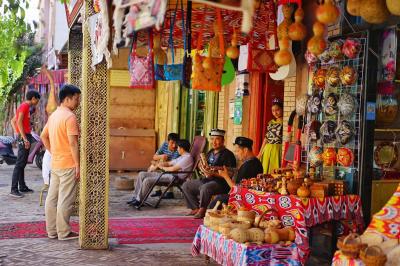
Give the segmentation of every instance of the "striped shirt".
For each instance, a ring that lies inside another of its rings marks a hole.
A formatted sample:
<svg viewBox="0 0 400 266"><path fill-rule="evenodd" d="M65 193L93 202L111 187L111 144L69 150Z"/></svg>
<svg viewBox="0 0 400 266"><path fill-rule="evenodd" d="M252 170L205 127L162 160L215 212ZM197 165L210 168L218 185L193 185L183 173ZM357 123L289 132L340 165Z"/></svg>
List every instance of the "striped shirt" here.
<svg viewBox="0 0 400 266"><path fill-rule="evenodd" d="M178 158L180 156L177 150L173 151L170 151L168 148L168 142L164 142L161 147L157 150L156 154L158 155L162 155L164 154L168 156L168 161Z"/></svg>

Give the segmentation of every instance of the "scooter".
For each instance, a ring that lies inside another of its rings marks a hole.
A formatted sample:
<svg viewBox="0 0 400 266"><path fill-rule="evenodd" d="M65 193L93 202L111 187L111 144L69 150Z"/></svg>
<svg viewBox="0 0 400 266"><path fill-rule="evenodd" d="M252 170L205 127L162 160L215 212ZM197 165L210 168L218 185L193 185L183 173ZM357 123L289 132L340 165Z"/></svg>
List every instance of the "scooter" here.
<svg viewBox="0 0 400 266"><path fill-rule="evenodd" d="M4 162L8 165L13 165L16 163L17 157L14 153L12 146L15 141L12 137L0 136L0 164L4 163ZM33 161L39 169L42 169L43 155L44 157L45 149L43 143L41 140L39 135L32 131L32 137L36 140L31 145L27 163L32 165Z"/></svg>

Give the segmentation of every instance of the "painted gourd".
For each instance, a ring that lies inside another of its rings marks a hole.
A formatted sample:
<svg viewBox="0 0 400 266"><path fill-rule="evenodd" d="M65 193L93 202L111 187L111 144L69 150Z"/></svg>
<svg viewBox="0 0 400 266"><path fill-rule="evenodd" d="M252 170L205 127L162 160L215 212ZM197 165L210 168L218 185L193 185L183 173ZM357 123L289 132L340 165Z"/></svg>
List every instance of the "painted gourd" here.
<svg viewBox="0 0 400 266"><path fill-rule="evenodd" d="M360 10L362 2L362 0L348 0L347 3L347 11L350 15L355 16L360 16Z"/></svg>
<svg viewBox="0 0 400 266"><path fill-rule="evenodd" d="M307 46L308 51L317 56L321 54L325 49L327 44L323 36L325 31L325 25L319 22L315 22L317 23L314 23L313 28L314 36L308 41Z"/></svg>
<svg viewBox="0 0 400 266"><path fill-rule="evenodd" d="M302 8L300 7L296 10L295 15L295 22L290 25L288 30L288 34L290 39L295 41L299 41L303 40L306 36L306 28L302 21L304 17L304 12Z"/></svg>
<svg viewBox="0 0 400 266"><path fill-rule="evenodd" d="M227 56L232 59L237 59L239 56L239 49L237 47L237 35L235 29L233 30L233 34L231 42L231 46L227 48L226 53Z"/></svg>
<svg viewBox="0 0 400 266"><path fill-rule="evenodd" d="M369 23L374 24L380 24L386 21L390 14L388 10L384 1L380 0L364 0L362 3L360 10L360 14L363 19ZM398 1L396 1L397 3L395 4L399 5Z"/></svg>
<svg viewBox="0 0 400 266"><path fill-rule="evenodd" d="M288 49L289 45L289 39L286 37L285 37L279 41L280 50L279 51L275 53L274 58L275 63L279 66L287 65L291 63L292 58L291 54Z"/></svg>
<svg viewBox="0 0 400 266"><path fill-rule="evenodd" d="M400 2L397 0L386 0L387 9L388 9L391 14L396 16L400 16Z"/></svg>
<svg viewBox="0 0 400 266"><path fill-rule="evenodd" d="M318 21L326 25L336 23L340 15L340 12L336 5L332 3L332 0L325 0L323 5L318 6L318 7L316 11L316 17Z"/></svg>

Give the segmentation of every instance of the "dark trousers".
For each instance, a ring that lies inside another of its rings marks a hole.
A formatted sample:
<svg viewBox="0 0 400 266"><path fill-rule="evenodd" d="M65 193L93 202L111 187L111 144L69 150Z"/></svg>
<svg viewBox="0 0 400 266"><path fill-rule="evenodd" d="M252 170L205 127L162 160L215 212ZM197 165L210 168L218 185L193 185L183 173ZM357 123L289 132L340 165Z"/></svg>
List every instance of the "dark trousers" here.
<svg viewBox="0 0 400 266"><path fill-rule="evenodd" d="M227 193L227 189L219 183L213 180L208 180L204 179L202 180L189 180L184 183L182 187L186 195L185 200L186 198L186 204L188 208L193 209L202 208L206 208L210 203L213 196L215 195Z"/></svg>
<svg viewBox="0 0 400 266"><path fill-rule="evenodd" d="M24 172L27 162L29 154L30 149L25 149L25 147L22 138L19 138L18 143L18 151L17 158L12 177L12 180L11 191L18 191L18 185L20 190L21 189L26 188ZM30 142L31 144L33 143L33 139L32 135L28 134L26 134L27 138Z"/></svg>

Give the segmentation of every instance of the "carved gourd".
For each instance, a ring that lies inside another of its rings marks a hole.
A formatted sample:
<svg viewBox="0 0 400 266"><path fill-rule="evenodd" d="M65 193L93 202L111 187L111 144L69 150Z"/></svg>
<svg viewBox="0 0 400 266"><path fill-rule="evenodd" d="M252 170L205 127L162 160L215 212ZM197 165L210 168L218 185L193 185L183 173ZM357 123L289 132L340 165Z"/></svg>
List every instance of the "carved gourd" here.
<svg viewBox="0 0 400 266"><path fill-rule="evenodd" d="M314 36L309 40L307 44L307 48L309 52L316 56L320 55L325 49L326 47L326 42L323 36L325 31L325 25L319 22L315 22L317 23L314 23L313 28Z"/></svg>
<svg viewBox="0 0 400 266"><path fill-rule="evenodd" d="M306 28L302 21L304 17L304 12L302 8L300 7L296 10L295 15L295 22L290 25L288 30L288 34L290 39L296 41L300 41L304 39L306 35Z"/></svg>
<svg viewBox="0 0 400 266"><path fill-rule="evenodd" d="M386 21L390 14L388 10L384 1L380 0L364 0L362 3L360 10L360 14L363 19L369 23L374 24L380 24ZM398 0L396 4L397 6L398 4Z"/></svg>
<svg viewBox="0 0 400 266"><path fill-rule="evenodd" d="M291 54L288 49L289 47L289 40L287 37L283 37L285 38L279 40L279 44L280 50L275 53L274 58L275 63L279 66L287 65L290 64L290 63L292 59Z"/></svg>
<svg viewBox="0 0 400 266"><path fill-rule="evenodd" d="M340 15L340 12L336 5L332 3L332 0L325 0L323 5L318 6L318 7L316 11L316 17L318 21L326 25L336 23Z"/></svg>

